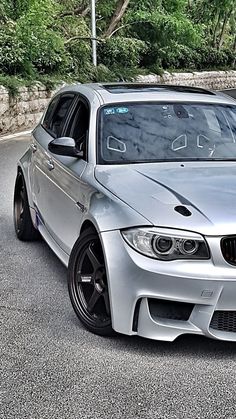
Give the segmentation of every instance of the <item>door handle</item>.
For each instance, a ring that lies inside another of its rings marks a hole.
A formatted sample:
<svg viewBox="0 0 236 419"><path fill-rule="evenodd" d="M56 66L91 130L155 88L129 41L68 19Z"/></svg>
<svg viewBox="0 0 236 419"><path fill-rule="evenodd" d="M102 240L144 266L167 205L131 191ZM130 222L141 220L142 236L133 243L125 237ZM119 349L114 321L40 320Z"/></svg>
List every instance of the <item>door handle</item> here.
<svg viewBox="0 0 236 419"><path fill-rule="evenodd" d="M33 153L35 153L37 151L37 147L33 142L32 144L31 142L30 147Z"/></svg>
<svg viewBox="0 0 236 419"><path fill-rule="evenodd" d="M51 160L46 160L46 163L47 167L49 170L50 171L54 169L54 164L52 160L50 159Z"/></svg>

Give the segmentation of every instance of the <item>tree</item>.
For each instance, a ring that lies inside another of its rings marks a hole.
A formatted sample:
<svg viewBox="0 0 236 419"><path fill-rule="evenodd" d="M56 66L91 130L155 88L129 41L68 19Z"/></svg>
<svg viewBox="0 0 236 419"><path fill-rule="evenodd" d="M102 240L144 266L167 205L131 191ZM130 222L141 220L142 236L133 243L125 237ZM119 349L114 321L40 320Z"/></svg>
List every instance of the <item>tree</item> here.
<svg viewBox="0 0 236 419"><path fill-rule="evenodd" d="M30 78L36 78L43 74L75 78L83 81L98 78L100 70L102 78L123 78L125 74L139 72L143 66L148 71L159 72L163 69L202 69L235 65L236 45L235 25L236 19L236 0L97 0L97 27L99 63L106 65L94 70L91 58L90 0L0 0L0 73L21 75Z"/></svg>
<svg viewBox="0 0 236 419"><path fill-rule="evenodd" d="M129 5L130 1L131 0L118 0L117 5L111 20L107 29L105 32L104 36L106 37L110 37L122 19Z"/></svg>

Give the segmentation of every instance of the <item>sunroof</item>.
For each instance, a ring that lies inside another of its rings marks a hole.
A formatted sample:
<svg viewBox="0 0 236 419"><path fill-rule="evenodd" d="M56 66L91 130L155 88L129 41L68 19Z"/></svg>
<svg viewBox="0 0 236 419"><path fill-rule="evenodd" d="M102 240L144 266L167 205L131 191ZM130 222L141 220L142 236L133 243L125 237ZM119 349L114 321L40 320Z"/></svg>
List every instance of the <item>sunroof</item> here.
<svg viewBox="0 0 236 419"><path fill-rule="evenodd" d="M146 93L151 92L161 92L165 91L174 92L191 93L206 94L214 95L214 93L205 89L195 87L181 86L168 85L148 84L140 84L142 83L134 84L130 84L126 83L128 84L113 84L103 85L103 88L107 90L109 92L115 94L129 93L146 92Z"/></svg>

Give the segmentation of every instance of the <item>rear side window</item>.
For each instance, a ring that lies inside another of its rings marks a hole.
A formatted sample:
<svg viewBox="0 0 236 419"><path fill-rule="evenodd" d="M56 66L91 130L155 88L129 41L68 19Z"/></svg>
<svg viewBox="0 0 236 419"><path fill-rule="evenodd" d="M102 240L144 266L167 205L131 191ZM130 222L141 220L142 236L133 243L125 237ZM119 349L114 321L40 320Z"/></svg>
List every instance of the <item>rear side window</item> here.
<svg viewBox="0 0 236 419"><path fill-rule="evenodd" d="M45 116L44 123L43 121L43 126L53 134L56 138L60 137L70 108L72 104L74 98L74 94L68 94L66 95L62 95L59 99L58 101L58 97L55 105L52 101Z"/></svg>

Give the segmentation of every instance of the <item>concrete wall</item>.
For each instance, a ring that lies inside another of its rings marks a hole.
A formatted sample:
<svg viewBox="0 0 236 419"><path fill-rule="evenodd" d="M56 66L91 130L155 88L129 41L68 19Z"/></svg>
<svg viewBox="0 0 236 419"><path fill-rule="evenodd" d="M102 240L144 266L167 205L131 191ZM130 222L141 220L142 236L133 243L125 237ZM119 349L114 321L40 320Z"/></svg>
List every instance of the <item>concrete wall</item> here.
<svg viewBox="0 0 236 419"><path fill-rule="evenodd" d="M39 120L49 100L55 92L48 92L44 86L38 83L34 86L29 88L24 87L19 90L19 94L14 98L12 98L4 87L0 86L0 135L7 133L12 133L23 130L32 128ZM145 83L157 83L195 86L212 89L219 90L236 87L236 71L230 71L226 72L222 71L216 72L205 72L183 73L172 73L172 74L165 72L161 77L156 75L138 76L137 81Z"/></svg>

